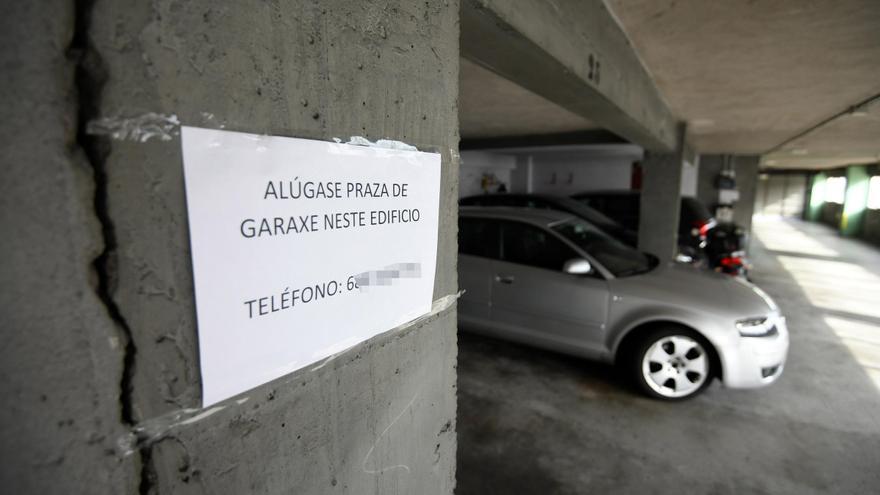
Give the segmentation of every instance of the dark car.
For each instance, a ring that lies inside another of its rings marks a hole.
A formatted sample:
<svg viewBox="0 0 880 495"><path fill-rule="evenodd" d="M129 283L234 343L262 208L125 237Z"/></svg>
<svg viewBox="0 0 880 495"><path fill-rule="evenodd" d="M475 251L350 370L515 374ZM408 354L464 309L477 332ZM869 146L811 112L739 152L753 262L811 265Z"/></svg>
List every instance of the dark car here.
<svg viewBox="0 0 880 495"><path fill-rule="evenodd" d="M637 236L636 231L629 229L593 208L587 206L581 202L567 197L544 194L485 194L466 197L459 200L459 205L464 206L520 207L525 208L548 209L566 212L586 220L625 244L636 247L637 243Z"/></svg>
<svg viewBox="0 0 880 495"><path fill-rule="evenodd" d="M640 191L617 190L609 191L582 192L571 197L613 219L631 231L638 232L640 208ZM705 205L695 198L691 197L681 197L678 239L680 244L698 251L705 247L708 233L717 223Z"/></svg>

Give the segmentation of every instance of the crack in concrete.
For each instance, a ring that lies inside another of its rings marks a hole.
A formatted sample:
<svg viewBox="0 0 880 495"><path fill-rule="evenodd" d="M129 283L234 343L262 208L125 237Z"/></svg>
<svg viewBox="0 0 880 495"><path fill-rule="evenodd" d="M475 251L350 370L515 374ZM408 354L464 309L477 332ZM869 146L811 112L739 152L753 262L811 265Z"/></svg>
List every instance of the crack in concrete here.
<svg viewBox="0 0 880 495"><path fill-rule="evenodd" d="M108 182L105 166L106 159L109 154L109 144L107 139L88 135L88 124L100 114L100 96L108 76L103 61L90 40L91 17L95 0L77 0L75 4L75 21L73 37L67 55L75 64L75 83L78 101L76 143L82 150L93 173L94 187L94 213L100 223L103 251L91 262L97 277L96 293L124 341L123 370L119 385L120 421L132 430L137 423L133 406L133 381L137 351L131 329L112 296L112 288L114 281L117 245L114 226L108 210ZM141 467L139 475L138 488L141 494L151 493L156 476L154 467L151 461L152 453L148 445L139 449Z"/></svg>

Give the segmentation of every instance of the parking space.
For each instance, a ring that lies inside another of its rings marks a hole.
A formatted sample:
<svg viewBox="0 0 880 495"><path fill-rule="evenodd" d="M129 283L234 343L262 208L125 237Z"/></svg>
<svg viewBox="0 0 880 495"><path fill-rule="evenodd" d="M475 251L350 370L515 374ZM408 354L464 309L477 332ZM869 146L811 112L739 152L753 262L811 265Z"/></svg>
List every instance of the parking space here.
<svg viewBox="0 0 880 495"><path fill-rule="evenodd" d="M459 331L458 438L457 494L495 493L870 493L880 485L880 330L880 253L873 247L841 237L823 225L795 220L755 217L751 253L755 263L751 278L774 298L788 319L792 343L785 373L773 386L755 390L728 390L715 383L703 395L681 403L663 403L635 394L613 367Z"/></svg>

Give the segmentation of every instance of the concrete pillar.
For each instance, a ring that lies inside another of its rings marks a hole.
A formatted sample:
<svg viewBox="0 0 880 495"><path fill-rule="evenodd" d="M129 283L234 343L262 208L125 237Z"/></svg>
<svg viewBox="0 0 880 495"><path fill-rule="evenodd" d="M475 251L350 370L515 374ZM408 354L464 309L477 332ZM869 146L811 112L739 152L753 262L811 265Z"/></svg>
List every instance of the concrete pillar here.
<svg viewBox="0 0 880 495"><path fill-rule="evenodd" d="M869 180L870 176L868 172L867 166L861 165L847 166L846 175L847 179L845 199L841 218L840 231L842 235L849 237L859 235L861 232L867 205Z"/></svg>
<svg viewBox="0 0 880 495"><path fill-rule="evenodd" d="M700 156L699 173L697 191L697 198L708 207L713 214L719 201L719 191L717 187L717 178L728 162L732 161L736 178L737 191L739 192L739 198L733 208L733 221L750 231L752 218L757 197L758 173L760 157L755 155L725 155L713 154Z"/></svg>
<svg viewBox="0 0 880 495"><path fill-rule="evenodd" d="M0 246L0 320L4 340L0 348L0 392L5 399L0 415L0 485L5 493L136 493L140 468L138 455L123 455L117 444L132 432L121 418L127 414L120 396L126 383L124 356L126 340L116 328L95 263L103 258L105 244L96 204L96 172L77 143L79 103L75 76L79 42L74 29L76 14L73 1L8 3L0 20L0 56L5 76L0 98L5 117L0 122L0 224L6 234Z"/></svg>
<svg viewBox="0 0 880 495"><path fill-rule="evenodd" d="M809 180L809 197L807 207L804 213L804 218L810 221L817 222L821 220L823 206L824 204L824 194L825 182L828 176L823 172L819 172L812 175Z"/></svg>
<svg viewBox="0 0 880 495"><path fill-rule="evenodd" d="M78 2L20 2L9 5L1 21L6 86L0 95L7 116L0 124L2 168L0 216L8 236L0 246L0 325L5 331L0 353L0 386L7 405L0 410L0 486L11 493L452 493L455 476L456 313L452 308L395 334L384 334L344 352L324 366L305 368L248 392L246 401L231 400L202 412L197 339L180 143L174 123L325 140L357 135L398 140L442 153L439 242L434 298L456 292L459 4L404 0L362 3L343 0L264 2L98 0ZM87 135L88 124L102 117L145 118L152 114L165 117L167 139L136 140Z"/></svg>
<svg viewBox="0 0 880 495"><path fill-rule="evenodd" d="M751 232L752 219L754 212L757 196L760 157L756 155L737 155L733 157L737 188L739 192L739 200L734 204L733 219L735 223L744 227L747 232Z"/></svg>
<svg viewBox="0 0 880 495"><path fill-rule="evenodd" d="M642 189L640 201L639 249L655 255L663 261L671 260L677 251L677 242L681 197L680 193L683 161L685 127L681 124L678 129L679 135L677 149L670 153L646 152L643 167Z"/></svg>
<svg viewBox="0 0 880 495"><path fill-rule="evenodd" d="M725 160L725 155L715 154L700 155L697 184L697 198L713 212L718 200L717 177L724 168Z"/></svg>

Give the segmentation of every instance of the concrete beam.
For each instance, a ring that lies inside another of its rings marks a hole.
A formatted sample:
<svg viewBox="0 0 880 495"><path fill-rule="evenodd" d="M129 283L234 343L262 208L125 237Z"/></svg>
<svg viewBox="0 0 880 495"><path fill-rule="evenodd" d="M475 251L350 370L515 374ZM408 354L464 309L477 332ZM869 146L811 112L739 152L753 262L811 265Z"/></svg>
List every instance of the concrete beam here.
<svg viewBox="0 0 880 495"><path fill-rule="evenodd" d="M601 0L560 0L553 2L511 2L503 0L463 0L461 10L461 50L462 56L491 70L533 92L651 151L670 152L676 145L675 119L615 18Z"/></svg>

